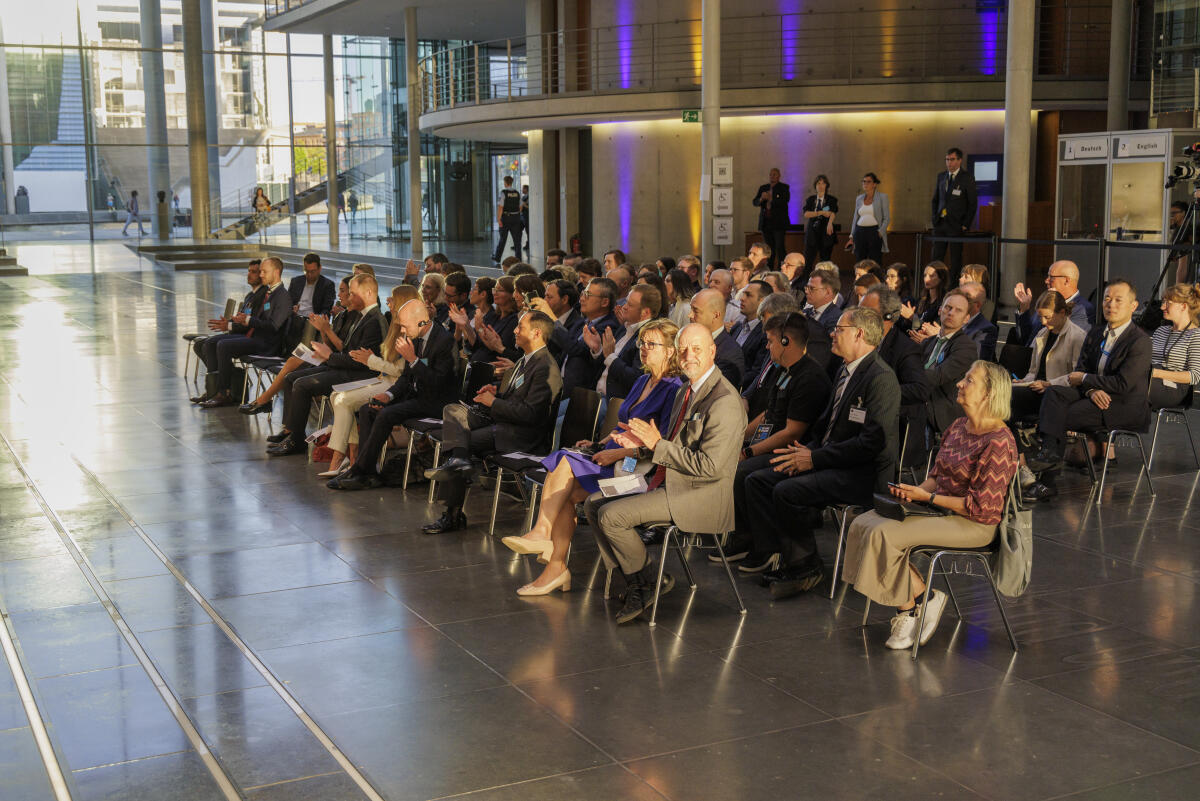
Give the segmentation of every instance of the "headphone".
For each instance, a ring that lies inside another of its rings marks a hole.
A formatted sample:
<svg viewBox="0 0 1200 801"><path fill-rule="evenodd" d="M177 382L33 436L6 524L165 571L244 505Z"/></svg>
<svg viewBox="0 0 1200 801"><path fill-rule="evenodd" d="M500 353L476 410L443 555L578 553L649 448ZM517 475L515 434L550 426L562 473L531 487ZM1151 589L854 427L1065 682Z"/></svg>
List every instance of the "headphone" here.
<svg viewBox="0 0 1200 801"><path fill-rule="evenodd" d="M780 344L784 347L790 346L790 338L784 333L780 338Z"/></svg>
<svg viewBox="0 0 1200 801"><path fill-rule="evenodd" d="M882 319L885 321L894 321L899 314L899 310L897 310L892 312L882 315Z"/></svg>

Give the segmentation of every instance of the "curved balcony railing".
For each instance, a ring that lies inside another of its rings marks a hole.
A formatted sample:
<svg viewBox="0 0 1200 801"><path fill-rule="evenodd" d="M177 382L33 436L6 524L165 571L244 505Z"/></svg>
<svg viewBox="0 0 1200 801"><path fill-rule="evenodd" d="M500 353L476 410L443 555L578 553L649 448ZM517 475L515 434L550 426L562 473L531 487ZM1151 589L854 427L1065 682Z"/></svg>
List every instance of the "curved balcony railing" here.
<svg viewBox="0 0 1200 801"><path fill-rule="evenodd" d="M974 2L938 8L831 12L728 18L721 20L722 88L763 88L802 85L1004 80L1007 24L1006 3ZM437 52L419 62L422 113L466 105L567 95L694 90L700 87L701 58L700 19L556 31L538 35L476 43ZM1107 78L1111 6L1106 3L1043 3L1039 6L1035 44L1035 76L1039 79L1102 79ZM1137 47L1132 63L1135 76L1148 69L1148 47Z"/></svg>

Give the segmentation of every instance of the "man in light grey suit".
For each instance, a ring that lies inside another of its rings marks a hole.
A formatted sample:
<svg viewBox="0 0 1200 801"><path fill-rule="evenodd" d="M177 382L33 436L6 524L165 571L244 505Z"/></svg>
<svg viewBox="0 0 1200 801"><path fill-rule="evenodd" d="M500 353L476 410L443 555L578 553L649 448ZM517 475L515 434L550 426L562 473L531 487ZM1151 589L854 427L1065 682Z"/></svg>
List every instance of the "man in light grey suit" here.
<svg viewBox="0 0 1200 801"><path fill-rule="evenodd" d="M673 522L686 532L721 534L734 527L733 482L747 419L737 390L715 366L716 345L710 332L703 325L689 324L677 335L677 353L689 383L677 395L666 432L659 432L655 423L634 419L615 437L622 446L643 449L656 465L645 493L610 500L596 492L585 502L585 511L607 566L620 568L627 582L624 606L617 615L617 623L626 623L640 616L653 600L657 572L635 527ZM662 594L673 586L673 578L664 574Z"/></svg>

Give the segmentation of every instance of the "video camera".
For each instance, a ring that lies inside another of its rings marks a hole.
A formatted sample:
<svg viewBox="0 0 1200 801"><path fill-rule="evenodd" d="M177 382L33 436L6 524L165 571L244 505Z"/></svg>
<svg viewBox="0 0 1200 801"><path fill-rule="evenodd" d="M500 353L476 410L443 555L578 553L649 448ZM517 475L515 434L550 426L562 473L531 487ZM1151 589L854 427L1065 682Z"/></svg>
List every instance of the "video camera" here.
<svg viewBox="0 0 1200 801"><path fill-rule="evenodd" d="M1191 163L1175 165L1165 183L1165 188L1172 188L1181 181L1193 181L1196 189L1200 189L1200 142L1195 142L1184 148L1181 154L1191 159Z"/></svg>

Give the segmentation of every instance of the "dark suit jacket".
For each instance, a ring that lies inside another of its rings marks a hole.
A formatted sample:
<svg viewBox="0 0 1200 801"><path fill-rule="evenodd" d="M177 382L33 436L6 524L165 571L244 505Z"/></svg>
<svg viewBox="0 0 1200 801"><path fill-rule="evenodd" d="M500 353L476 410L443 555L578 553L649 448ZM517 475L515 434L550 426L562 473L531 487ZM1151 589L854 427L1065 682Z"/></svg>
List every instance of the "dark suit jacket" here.
<svg viewBox="0 0 1200 801"><path fill-rule="evenodd" d="M502 379L500 384L501 390L494 401L490 411L494 426L495 447L500 452L520 451L525 452L544 451L548 446L553 426L550 410L551 401L560 396L562 385L561 374L548 348L543 348L520 364L520 379L515 372L519 365L514 365Z"/></svg>
<svg viewBox="0 0 1200 801"><path fill-rule="evenodd" d="M245 313L252 317L259 314L267 296L267 288L265 284L261 284L247 293L238 309L239 313ZM230 329L231 333L245 334L250 327L231 322Z"/></svg>
<svg viewBox="0 0 1200 801"><path fill-rule="evenodd" d="M743 352L744 362L746 368L743 383L748 379L745 377L752 374L756 376L758 371L762 367L764 360L767 356L765 330L760 320L750 332L741 346ZM739 329L735 329L732 333L736 341ZM747 321L743 326L749 325L751 321Z"/></svg>
<svg viewBox="0 0 1200 801"><path fill-rule="evenodd" d="M877 350L879 357L891 367L896 375L900 386L902 406L923 405L930 395L930 388L925 378L924 361L922 354L922 347L894 326L880 343Z"/></svg>
<svg viewBox="0 0 1200 801"><path fill-rule="evenodd" d="M416 398L427 404L432 413L455 401L459 388L459 381L456 372L458 362L453 335L440 326L434 324L425 336L420 356L417 361L406 366L404 371L387 391L392 397L391 404Z"/></svg>
<svg viewBox="0 0 1200 801"><path fill-rule="evenodd" d="M715 338L716 350L715 362L719 370L734 387L740 387L745 370L745 360L741 347L737 344L736 340L722 329Z"/></svg>
<svg viewBox="0 0 1200 801"><path fill-rule="evenodd" d="M577 386L594 390L603 368L603 362L593 359L590 350L582 338L584 320L572 332L556 322L550 342L562 353L558 360L566 359L562 369L562 381L564 393L568 393ZM596 331L602 335L605 330L613 329L614 337L619 338L621 325L613 314L609 313L591 323Z"/></svg>
<svg viewBox="0 0 1200 801"><path fill-rule="evenodd" d="M964 327L964 331L970 335L979 345L979 358L988 361L995 361L996 347L998 336L998 327L993 323L982 312L977 315Z"/></svg>
<svg viewBox="0 0 1200 801"><path fill-rule="evenodd" d="M924 371L930 394L926 405L928 422L938 431L945 431L954 420L964 414L957 401L957 383L963 378L973 362L979 358L979 345L971 336L961 329L949 341L941 352L938 362ZM922 344L922 366L927 362L937 342L937 337L931 337Z"/></svg>
<svg viewBox="0 0 1200 801"><path fill-rule="evenodd" d="M866 355L850 378L840 402L834 407L836 392L830 397L830 404L807 433L804 441L812 450L813 470L861 468L866 472L873 469L875 477L873 492L887 492L887 482L893 479L898 456L900 389L896 376L888 365L874 352ZM853 422L849 417L856 407L865 410L865 419L861 422ZM829 441L821 445L827 430L831 430Z"/></svg>
<svg viewBox="0 0 1200 801"><path fill-rule="evenodd" d="M584 321L584 317L577 307L573 307L568 314L564 322L555 327L565 328L567 338L578 338ZM555 357L561 368L564 352L562 348L552 338L548 346Z"/></svg>
<svg viewBox="0 0 1200 801"><path fill-rule="evenodd" d="M288 292L281 284L267 294L257 312L249 316L246 327L253 330L252 338L263 342L262 355L270 354L278 348L289 327L292 314L292 302Z"/></svg>
<svg viewBox="0 0 1200 801"><path fill-rule="evenodd" d="M370 311L365 313L343 341L342 349L331 354L324 364L329 368L357 372L370 373L370 368L354 360L349 354L353 350L365 348L379 356L381 345L388 329L386 321L378 306L374 306Z"/></svg>
<svg viewBox="0 0 1200 801"><path fill-rule="evenodd" d="M759 187L753 198L753 205L760 208L759 221L759 230L763 231L765 227L787 227L790 223L788 205L790 201L790 188L788 184L780 182L775 185L773 190L768 182ZM769 212L766 205L761 199L762 192L772 191L772 198Z"/></svg>
<svg viewBox="0 0 1200 801"><path fill-rule="evenodd" d="M845 309L840 308L835 300L828 305L816 321L825 330L827 337L831 335ZM805 313L806 318L809 315Z"/></svg>
<svg viewBox="0 0 1200 801"><path fill-rule="evenodd" d="M319 314L328 314L336 299L336 286L331 280L323 275L319 275L314 288L312 298L313 312ZM294 306L300 302L306 282L306 277L302 274L293 278L289 284L288 291Z"/></svg>
<svg viewBox="0 0 1200 801"><path fill-rule="evenodd" d="M972 226L977 210L977 191L974 177L962 167L952 181L949 172L944 170L938 173L931 206L933 224L936 229L940 222L951 227L953 232L957 233ZM944 208L946 212L945 218L940 214Z"/></svg>
<svg viewBox="0 0 1200 801"><path fill-rule="evenodd" d="M637 335L631 337L608 367L608 372L605 388L605 396L610 399L615 398L625 398L636 381L643 373L640 351L637 344ZM603 374L605 358L600 358L601 374Z"/></svg>
<svg viewBox="0 0 1200 801"><path fill-rule="evenodd" d="M1076 368L1086 374L1080 389L1083 394L1092 389L1102 390L1111 396L1111 406L1102 412L1102 418L1106 427L1145 430L1149 424L1148 391L1152 349L1150 337L1135 322L1131 322L1114 344L1102 374L1098 369L1107 323L1098 324L1089 331L1082 346Z"/></svg>

